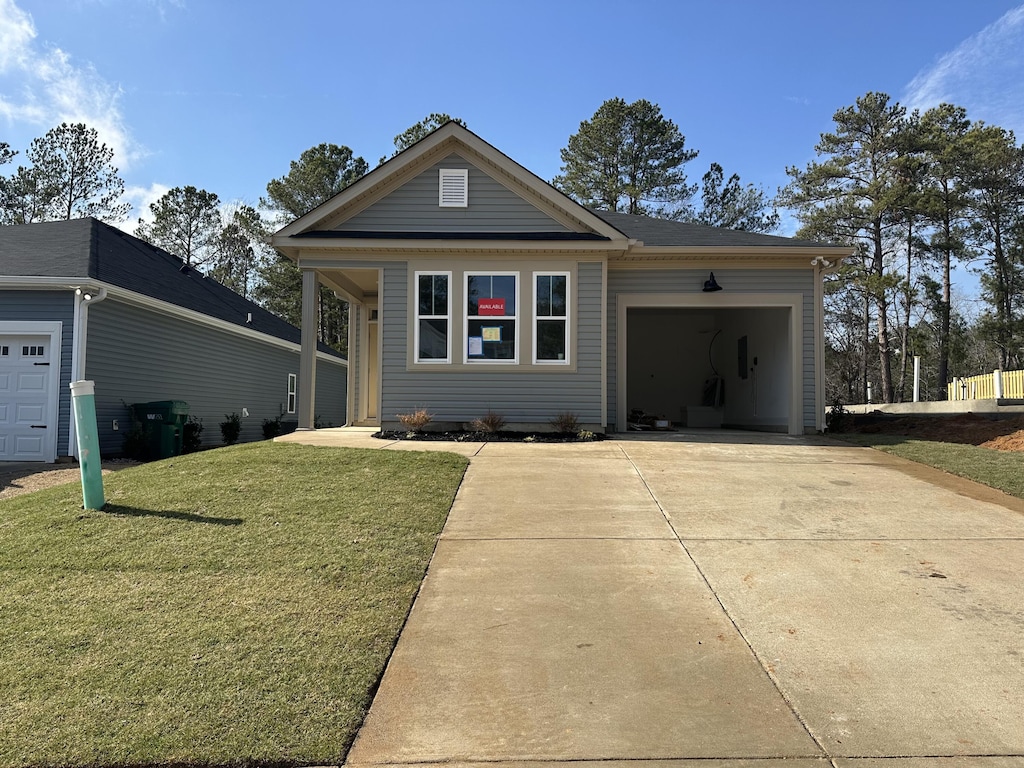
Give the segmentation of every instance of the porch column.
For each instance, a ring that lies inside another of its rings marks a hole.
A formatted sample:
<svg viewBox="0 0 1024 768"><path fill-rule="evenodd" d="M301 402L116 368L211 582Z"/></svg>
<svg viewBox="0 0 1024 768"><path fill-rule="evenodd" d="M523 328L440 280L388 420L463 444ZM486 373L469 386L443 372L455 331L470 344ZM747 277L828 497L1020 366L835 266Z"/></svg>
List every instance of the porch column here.
<svg viewBox="0 0 1024 768"><path fill-rule="evenodd" d="M298 400L298 430L313 430L315 416L315 392L316 358L318 334L318 280L315 270L302 270L302 279L301 343Z"/></svg>

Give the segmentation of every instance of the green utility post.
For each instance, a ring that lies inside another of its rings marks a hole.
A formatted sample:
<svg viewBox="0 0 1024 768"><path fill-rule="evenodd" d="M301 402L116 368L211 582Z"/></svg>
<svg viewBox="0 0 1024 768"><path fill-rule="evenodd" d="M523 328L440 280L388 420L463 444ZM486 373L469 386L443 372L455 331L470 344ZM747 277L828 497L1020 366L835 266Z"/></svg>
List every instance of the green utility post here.
<svg viewBox="0 0 1024 768"><path fill-rule="evenodd" d="M90 510L100 510L105 506L95 404L94 381L77 381L70 384L72 393L83 494L84 508Z"/></svg>

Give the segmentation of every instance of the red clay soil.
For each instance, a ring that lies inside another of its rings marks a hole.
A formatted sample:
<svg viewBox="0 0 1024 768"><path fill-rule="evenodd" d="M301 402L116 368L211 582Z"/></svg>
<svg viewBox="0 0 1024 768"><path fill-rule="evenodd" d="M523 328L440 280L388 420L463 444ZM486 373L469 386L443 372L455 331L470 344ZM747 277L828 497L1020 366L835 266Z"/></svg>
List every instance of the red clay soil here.
<svg viewBox="0 0 1024 768"><path fill-rule="evenodd" d="M972 414L963 414L951 416L888 416L877 414L849 416L853 423L843 431L866 434L882 434L904 436L916 439L968 444L1004 451L1024 451L1024 415L1010 418L995 418Z"/></svg>

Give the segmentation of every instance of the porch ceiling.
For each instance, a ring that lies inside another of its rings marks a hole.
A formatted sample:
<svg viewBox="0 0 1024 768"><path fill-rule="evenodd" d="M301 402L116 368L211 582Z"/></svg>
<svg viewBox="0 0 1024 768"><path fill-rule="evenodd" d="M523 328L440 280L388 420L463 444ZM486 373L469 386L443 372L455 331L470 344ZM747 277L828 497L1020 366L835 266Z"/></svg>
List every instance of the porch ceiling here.
<svg viewBox="0 0 1024 768"><path fill-rule="evenodd" d="M345 294L353 299L360 301L376 298L379 292L379 271L375 269L343 269L329 268L317 270L320 282L335 291Z"/></svg>

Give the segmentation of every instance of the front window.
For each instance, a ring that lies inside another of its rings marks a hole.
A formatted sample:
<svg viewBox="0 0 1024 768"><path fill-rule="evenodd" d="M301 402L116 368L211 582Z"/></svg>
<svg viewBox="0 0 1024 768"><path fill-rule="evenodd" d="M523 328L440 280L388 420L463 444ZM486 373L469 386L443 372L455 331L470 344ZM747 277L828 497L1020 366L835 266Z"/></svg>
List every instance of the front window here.
<svg viewBox="0 0 1024 768"><path fill-rule="evenodd" d="M569 275L565 273L556 273L550 274L534 273L535 305L534 362L538 363L565 364L569 362L568 336L569 326Z"/></svg>
<svg viewBox="0 0 1024 768"><path fill-rule="evenodd" d="M466 275L466 339L465 362L488 361L518 362L517 322L518 300L518 273L475 273Z"/></svg>
<svg viewBox="0 0 1024 768"><path fill-rule="evenodd" d="M422 273L416 272L417 303L416 318L416 361L430 363L447 363L451 361L450 332L450 317L451 313L450 292L451 273Z"/></svg>

